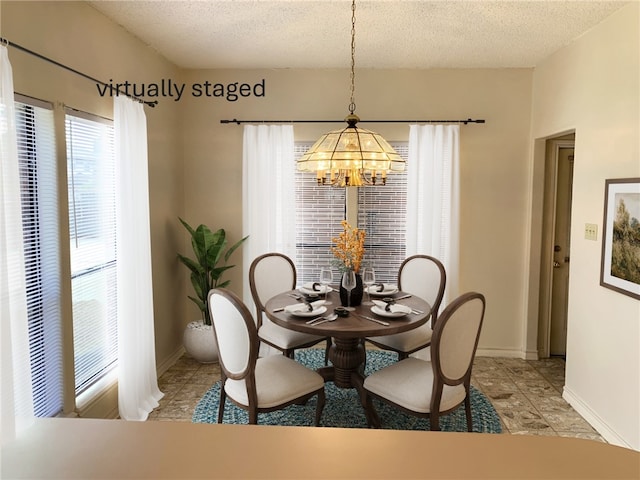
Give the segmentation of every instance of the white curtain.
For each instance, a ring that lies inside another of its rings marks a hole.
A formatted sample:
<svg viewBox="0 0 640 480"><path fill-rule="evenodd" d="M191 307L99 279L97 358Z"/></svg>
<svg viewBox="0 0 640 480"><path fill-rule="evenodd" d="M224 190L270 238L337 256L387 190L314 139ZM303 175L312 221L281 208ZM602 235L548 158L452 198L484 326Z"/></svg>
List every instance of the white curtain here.
<svg viewBox="0 0 640 480"><path fill-rule="evenodd" d="M418 254L426 254L438 258L444 265L447 276L447 285L442 306L443 308L458 295L459 263L459 125L410 125L407 181L407 256Z"/></svg>
<svg viewBox="0 0 640 480"><path fill-rule="evenodd" d="M296 264L295 249L295 189L294 138L292 125L246 125L244 129L243 148L243 236L250 235L243 250L244 280L243 290L245 303L254 311L248 281L248 271L252 260L261 254L274 251L288 255Z"/></svg>
<svg viewBox="0 0 640 480"><path fill-rule="evenodd" d="M142 104L126 97L116 96L114 100L114 121L116 160L117 264L118 304L118 386L119 414L122 419L145 421L163 395L158 389L156 370L150 231L146 116Z"/></svg>
<svg viewBox="0 0 640 480"><path fill-rule="evenodd" d="M0 45L0 243L0 301L1 375L0 380L1 404L0 430L2 445L11 440L19 433L33 422L34 414L29 349L27 305L25 279L20 182L18 159L12 70L6 46Z"/></svg>

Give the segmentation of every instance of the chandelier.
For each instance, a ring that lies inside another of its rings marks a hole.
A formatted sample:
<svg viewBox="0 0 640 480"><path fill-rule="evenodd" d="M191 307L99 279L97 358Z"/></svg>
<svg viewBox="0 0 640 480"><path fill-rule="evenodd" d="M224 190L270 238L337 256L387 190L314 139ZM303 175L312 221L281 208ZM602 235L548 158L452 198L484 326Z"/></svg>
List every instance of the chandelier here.
<svg viewBox="0 0 640 480"><path fill-rule="evenodd" d="M329 185L341 187L386 184L386 177L388 173L401 172L405 170L405 162L381 135L358 127L359 118L355 113L355 0L352 1L351 56L351 88L350 103L348 107L349 113L345 119L347 127L329 132L321 136L311 148L297 162L297 167L299 171L316 173L318 185Z"/></svg>

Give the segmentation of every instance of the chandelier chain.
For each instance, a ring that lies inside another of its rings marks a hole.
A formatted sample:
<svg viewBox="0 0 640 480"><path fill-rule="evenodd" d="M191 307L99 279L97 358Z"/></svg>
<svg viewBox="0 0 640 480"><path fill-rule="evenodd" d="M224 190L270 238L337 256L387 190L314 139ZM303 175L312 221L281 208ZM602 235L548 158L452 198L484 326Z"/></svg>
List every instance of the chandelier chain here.
<svg viewBox="0 0 640 480"><path fill-rule="evenodd" d="M351 72L350 76L351 84L351 94L350 98L349 111L351 115L353 115L356 107L354 98L355 96L355 0L352 0L352 16L351 20L352 25L351 32Z"/></svg>
<svg viewBox="0 0 640 480"><path fill-rule="evenodd" d="M337 187L360 187L368 185L386 185L387 174L405 171L404 161L382 136L370 131L357 127L358 117L355 113L355 34L356 0L351 1L351 58L349 115L344 119L347 124L345 128L325 133L298 161L298 170L303 171L315 172L318 185L331 185Z"/></svg>

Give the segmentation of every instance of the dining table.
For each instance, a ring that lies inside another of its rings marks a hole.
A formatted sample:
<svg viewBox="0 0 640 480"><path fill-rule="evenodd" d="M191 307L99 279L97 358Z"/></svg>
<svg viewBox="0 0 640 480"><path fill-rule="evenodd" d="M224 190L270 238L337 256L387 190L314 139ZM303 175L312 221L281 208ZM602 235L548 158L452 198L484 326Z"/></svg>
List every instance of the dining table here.
<svg viewBox="0 0 640 480"><path fill-rule="evenodd" d="M356 388L369 425L379 425L379 420L375 411L366 407L366 392L363 386L364 378L364 367L366 360L364 338L402 333L416 328L426 323L430 317L431 305L424 299L399 291L384 297L393 298L396 305L404 305L412 311L404 315L393 316L365 301L348 312L348 316L339 317L332 321L309 323L309 314L301 314L289 313L285 307L304 302L302 294L298 289L281 293L269 299L265 305L265 313L270 320L280 326L294 331L332 338L331 346L328 353L330 364L317 370L325 382L332 381L338 388ZM334 308L341 306L339 291L331 287L324 297L323 317L333 313Z"/></svg>

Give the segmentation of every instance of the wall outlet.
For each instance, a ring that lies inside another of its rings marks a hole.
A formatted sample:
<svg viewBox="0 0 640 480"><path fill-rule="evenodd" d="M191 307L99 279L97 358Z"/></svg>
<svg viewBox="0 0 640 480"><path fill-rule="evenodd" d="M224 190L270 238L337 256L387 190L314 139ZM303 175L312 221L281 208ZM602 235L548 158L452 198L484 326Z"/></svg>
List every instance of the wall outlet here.
<svg viewBox="0 0 640 480"><path fill-rule="evenodd" d="M597 241L597 224L593 224L587 223L585 225L585 239L590 240Z"/></svg>

